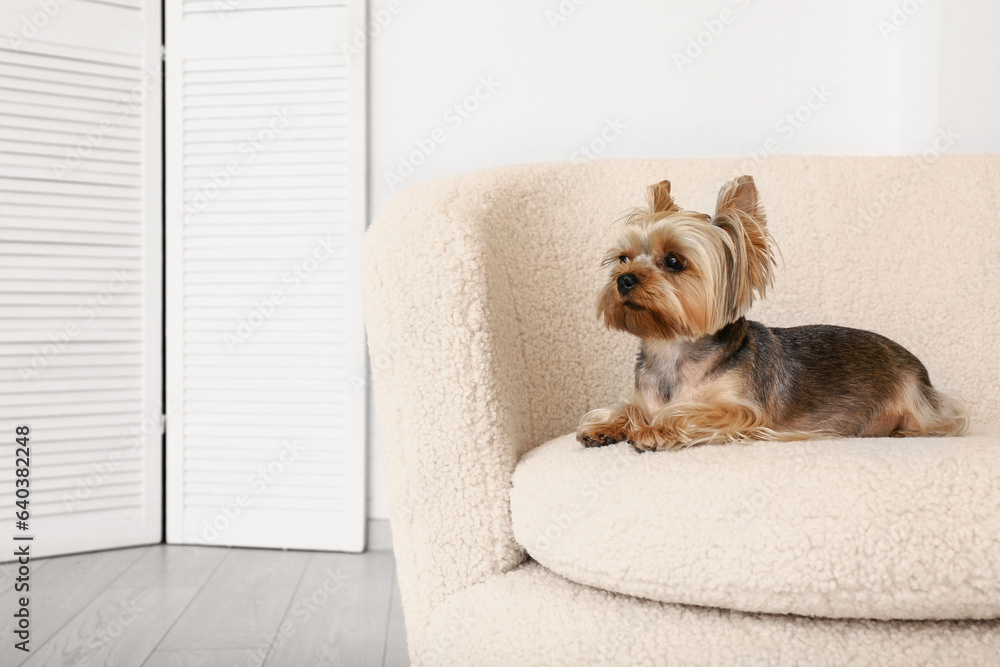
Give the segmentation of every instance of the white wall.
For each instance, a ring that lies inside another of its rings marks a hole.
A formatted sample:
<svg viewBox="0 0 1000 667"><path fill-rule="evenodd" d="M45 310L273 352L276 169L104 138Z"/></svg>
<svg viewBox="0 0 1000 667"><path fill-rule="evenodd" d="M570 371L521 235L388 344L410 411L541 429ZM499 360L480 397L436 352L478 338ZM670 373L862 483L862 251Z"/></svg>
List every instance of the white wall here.
<svg viewBox="0 0 1000 667"><path fill-rule="evenodd" d="M959 134L955 150L965 152L1000 152L1000 41L996 38L1000 30L1000 3L977 0L949 0L941 24L941 46L940 123L954 126Z"/></svg>
<svg viewBox="0 0 1000 667"><path fill-rule="evenodd" d="M414 183L505 163L595 158L748 156L771 153L908 154L927 150L944 124L961 138L949 150L1000 150L999 45L993 38L1000 27L1000 8L973 0L954 0L944 9L940 0L845 0L832 4L789 0L631 0L511 0L493 3L446 0L374 0L368 14L384 23L370 39L370 162L371 212L375 216L396 190ZM381 449L377 432L373 432L370 515L386 517ZM705 46L689 48L699 38Z"/></svg>

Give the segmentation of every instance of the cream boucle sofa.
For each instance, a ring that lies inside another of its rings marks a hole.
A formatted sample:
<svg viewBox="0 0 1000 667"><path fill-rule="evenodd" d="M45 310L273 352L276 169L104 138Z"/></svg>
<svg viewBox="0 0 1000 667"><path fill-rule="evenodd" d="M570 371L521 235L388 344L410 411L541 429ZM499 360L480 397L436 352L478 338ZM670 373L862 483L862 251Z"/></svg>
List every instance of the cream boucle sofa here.
<svg viewBox="0 0 1000 667"><path fill-rule="evenodd" d="M1000 345L1000 157L945 156L929 158L772 157L752 171L782 257L774 289L750 314L773 327L825 322L871 329L895 339L922 358L936 387L964 399L973 418L970 436L950 439L878 439L737 445L638 455L623 444L585 451L569 435L584 411L613 403L631 384L635 339L603 328L594 313L602 253L614 238L613 221L643 198L646 185L668 178L680 206L709 212L720 183L745 172L737 160L631 161L513 166L413 187L395 196L368 233L364 250L366 314L377 412L386 449L391 523L411 659L418 665L747 664L855 665L998 664L1000 619Z"/></svg>

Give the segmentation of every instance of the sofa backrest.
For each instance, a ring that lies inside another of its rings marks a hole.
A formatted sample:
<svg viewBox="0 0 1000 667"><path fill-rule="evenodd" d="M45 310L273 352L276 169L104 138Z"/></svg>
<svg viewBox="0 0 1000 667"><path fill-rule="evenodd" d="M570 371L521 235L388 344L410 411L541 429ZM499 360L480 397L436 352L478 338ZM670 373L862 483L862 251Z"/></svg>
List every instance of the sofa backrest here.
<svg viewBox="0 0 1000 667"><path fill-rule="evenodd" d="M749 316L772 326L826 323L874 330L903 344L924 362L936 387L966 401L975 423L1000 422L1000 340L1000 156L944 156L908 157L823 157L773 156L759 163L746 160L601 161L583 164L547 164L510 167L464 176L458 186L464 197L480 197L488 279L492 307L512 310L506 319L517 324L508 341L521 340L521 348L510 352L511 373L524 374L519 383L531 393L532 446L573 428L586 410L610 404L628 393L637 341L625 334L605 330L596 315L596 296L605 276L599 262L616 237L620 216L631 207L643 204L647 185L669 178L674 196L680 207L712 214L719 186L744 172L754 176L780 253L775 283L765 299L754 305Z"/></svg>

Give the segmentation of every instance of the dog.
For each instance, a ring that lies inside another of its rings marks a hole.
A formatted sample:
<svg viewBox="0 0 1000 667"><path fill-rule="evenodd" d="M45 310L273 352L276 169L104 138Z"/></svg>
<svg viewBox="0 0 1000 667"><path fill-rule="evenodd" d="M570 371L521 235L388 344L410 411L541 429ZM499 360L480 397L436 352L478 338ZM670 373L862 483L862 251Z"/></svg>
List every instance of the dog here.
<svg viewBox="0 0 1000 667"><path fill-rule="evenodd" d="M962 405L933 388L926 369L916 357L894 341L873 332L824 324L774 329L744 317L755 299L762 298L773 280L774 246L753 177L744 175L721 187L714 216L681 209L675 204L668 180L648 187L648 206L628 214L620 240L606 255L607 280L598 298L598 312L607 327L628 332L641 340L635 368L635 387L631 400L615 407L588 411L577 429L577 439L587 448L627 441L637 452L676 450L696 445L758 440L799 440L835 437L935 436L958 435L966 431L967 418Z"/></svg>

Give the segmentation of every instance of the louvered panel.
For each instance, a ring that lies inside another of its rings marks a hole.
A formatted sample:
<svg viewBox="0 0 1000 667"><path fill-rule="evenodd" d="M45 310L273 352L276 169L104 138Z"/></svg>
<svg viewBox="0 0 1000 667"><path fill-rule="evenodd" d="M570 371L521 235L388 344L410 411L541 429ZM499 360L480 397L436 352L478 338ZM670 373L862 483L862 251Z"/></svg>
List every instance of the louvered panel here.
<svg viewBox="0 0 1000 667"><path fill-rule="evenodd" d="M99 188L130 188L141 187L141 176L137 174L119 174L114 172L85 170L81 168L68 177L62 179L62 183L69 185L78 185L91 186ZM51 177L51 164L29 164L26 160L21 163L7 164L0 163L0 178L32 183L44 182Z"/></svg>
<svg viewBox="0 0 1000 667"><path fill-rule="evenodd" d="M221 12L244 12L264 10L273 10L330 7L345 7L350 4L344 0L209 0L183 0L183 13L190 14L212 12L217 14Z"/></svg>
<svg viewBox="0 0 1000 667"><path fill-rule="evenodd" d="M138 79L132 81L93 76L89 82L74 78L52 77L44 70L34 76L26 76L7 70L3 84L9 89L15 89L21 92L42 95L56 99L88 100L96 103L99 110L103 110L109 96L116 100L128 94Z"/></svg>
<svg viewBox="0 0 1000 667"><path fill-rule="evenodd" d="M315 329L304 331L291 327L270 327L265 330L258 330L251 341L242 341L233 346L224 336L225 332L213 327L203 325L185 334L184 339L185 343L193 352L197 350L219 353L223 351L220 346L225 346L227 352L233 347L264 351L270 346L280 346L292 342L298 347L304 344L317 344L327 346L332 342L340 339L339 331L345 331L350 325L341 322ZM226 331L235 331L235 328Z"/></svg>
<svg viewBox="0 0 1000 667"><path fill-rule="evenodd" d="M260 223L249 225L212 224L208 223L186 230L186 234L189 240L205 237L211 237L224 244L226 237L253 235L253 237L262 239L272 236L282 236L289 234L315 236L326 231L325 226L321 223L296 223L284 222L278 229L274 224Z"/></svg>
<svg viewBox="0 0 1000 667"><path fill-rule="evenodd" d="M221 267L215 270L203 272L191 272L189 284L193 285L248 286L264 286L280 282L282 273L243 271L234 269L228 272ZM337 272L318 272L308 277L309 285L321 288L327 285L341 286L342 291L345 275L343 271ZM206 247L202 244L188 248L191 253ZM266 245L248 244L248 248L266 248Z"/></svg>
<svg viewBox="0 0 1000 667"><path fill-rule="evenodd" d="M273 106L263 103L248 103L241 106L225 105L217 108L204 106L193 107L186 110L185 123L213 120L218 121L230 118L237 121L243 121L256 118L262 113L273 111ZM297 107L299 117L326 117L332 114L343 114L347 108L346 101L336 103L300 103Z"/></svg>
<svg viewBox="0 0 1000 667"><path fill-rule="evenodd" d="M331 187L346 187L346 177L327 174L317 175L307 170L296 172L290 169L275 169L268 173L255 173L251 175L244 174L238 186L229 186L226 190L265 189L287 188L294 190L300 188ZM199 173L192 169L186 172L184 182L185 187L198 187L203 184L205 178L213 174L203 172Z"/></svg>
<svg viewBox="0 0 1000 667"><path fill-rule="evenodd" d="M103 379L119 378L140 379L144 377L142 363L122 364L111 367L102 368L95 370L95 366L64 366L59 368L48 366L44 367L45 372L32 377L32 387L43 387L55 389L72 386L74 382L86 382L88 377L96 383L93 378L99 374ZM5 370L0 367L0 384L10 391L25 384L24 368ZM38 393L44 393L41 388Z"/></svg>
<svg viewBox="0 0 1000 667"><path fill-rule="evenodd" d="M232 401L244 402L248 404L257 403L270 403L270 390L264 389L240 388L234 385L225 394L226 398ZM285 396L288 401L294 401L302 404L319 402L320 405L327 400L335 400L341 397L342 392L336 391L331 391L328 398L318 391L310 389L286 392ZM206 389L191 388L184 392L184 400L196 405L203 402L213 402L218 400L220 392Z"/></svg>
<svg viewBox="0 0 1000 667"><path fill-rule="evenodd" d="M357 264L364 225L364 58L345 61L338 46L363 22L364 3L330 0L240 0L229 3L204 0L176 0L167 4L168 34L181 35L170 47L168 86L168 397L175 409L168 431L168 541L357 551L363 547L365 395L355 387L365 372ZM224 510L240 497L248 503L234 520ZM273 473L262 483L261 470Z"/></svg>
<svg viewBox="0 0 1000 667"><path fill-rule="evenodd" d="M135 400L136 394L135 387L126 389L110 390L89 389L82 391L54 391L46 394L46 399L50 401L60 409L72 410L68 406L78 405L85 406L93 404L108 405L116 405ZM7 397L4 402L9 406L30 406L35 404L39 398L34 394L25 393Z"/></svg>
<svg viewBox="0 0 1000 667"><path fill-rule="evenodd" d="M86 3L90 3L108 5L128 9L139 10L143 8L143 0L77 0Z"/></svg>
<svg viewBox="0 0 1000 667"><path fill-rule="evenodd" d="M116 234L89 230L80 232L61 229L45 229L43 223L37 227L26 225L16 227L12 226L6 231L4 240L12 242L36 240L47 243L69 243L77 245L141 247L141 235L130 233Z"/></svg>
<svg viewBox="0 0 1000 667"><path fill-rule="evenodd" d="M62 96L56 93L31 91L22 86L17 82L9 82L8 85L0 85L0 91L5 97L16 99L27 107L39 107L50 113L76 109L99 118L109 117L112 112L111 106L114 102L110 97L94 96ZM28 147L28 154L34 154Z"/></svg>
<svg viewBox="0 0 1000 667"><path fill-rule="evenodd" d="M17 328L16 323L35 318L55 319L61 321L65 321L82 316L89 317L92 312L96 315L96 308L85 307L28 305L30 306L9 306L4 308L5 320L0 321L0 328ZM130 310L127 305L106 306L102 312L110 318L123 318L127 316ZM77 349L87 344L82 342L77 345ZM4 349L9 349L10 343ZM1 355L8 352L0 352Z"/></svg>
<svg viewBox="0 0 1000 667"><path fill-rule="evenodd" d="M345 92L336 88L316 89L316 81L332 82L346 78L346 71L343 66L331 65L327 67L321 66L289 68L280 79L277 73L270 73L275 77L267 79L243 76L237 79L223 75L231 73L223 71L211 72L213 80L201 81L206 73L194 72L185 82L185 92L189 99L198 99L206 95L225 97L228 102L233 95L252 96L255 102L271 94L282 93L279 98L281 102L286 103L294 99L289 93L303 92L312 93L318 92L335 96L341 100L345 99ZM251 69L249 74L256 74L261 70Z"/></svg>
<svg viewBox="0 0 1000 667"><path fill-rule="evenodd" d="M137 83L138 79L112 71L99 74L89 72L85 69L68 69L50 58L42 62L36 57L34 63L19 58L18 52L0 52L0 63L10 80L38 82L48 82L84 89L107 89L126 93ZM57 121L64 122L63 118L56 118Z"/></svg>
<svg viewBox="0 0 1000 667"><path fill-rule="evenodd" d="M136 217L133 212L103 209L95 206L67 206L63 201L41 207L34 207L29 204L4 204L4 214L13 218L30 219L58 219L89 223L110 221L127 223L135 221ZM11 246L9 250L11 254L46 254L33 247L27 249ZM63 252L56 247L51 250L55 254L72 254Z"/></svg>
<svg viewBox="0 0 1000 667"><path fill-rule="evenodd" d="M77 357L85 358L90 356L97 355L111 351L116 357L133 358L140 358L144 351L140 343L133 341L115 342L101 341L95 342L73 341L74 345L65 347L60 354L48 360L48 366L54 368L58 359L71 359ZM24 360L45 351L48 345L56 345L54 341L49 341L45 344L17 342L13 343L7 343L0 348L0 369L8 368L13 369L22 365ZM30 393L35 385L31 387L23 387L24 392Z"/></svg>
<svg viewBox="0 0 1000 667"><path fill-rule="evenodd" d="M0 7L0 33L7 37L0 46L0 405L0 507L15 507L14 427L30 425L31 484L29 532L37 536L32 553L37 556L155 542L160 536L161 459L159 442L161 297L160 138L162 130L159 51L160 5L142 0L84 0L50 3L57 13L30 35L26 33L24 20L44 8L33 0L5 0ZM12 522L3 522L2 533L11 537Z"/></svg>
<svg viewBox="0 0 1000 667"><path fill-rule="evenodd" d="M97 283L106 282L107 274L107 269L53 265L42 265L30 267L14 267L0 269L0 279L29 279L43 281L61 280L66 281L87 281ZM129 271L112 272L117 295L130 282L137 282ZM122 305L114 302L109 288L108 295L103 299L105 308L122 307ZM35 232L44 235L48 234L50 230L39 230ZM52 235L53 243L57 242L58 236ZM96 296L93 300L98 301ZM121 280L116 279L121 276Z"/></svg>
<svg viewBox="0 0 1000 667"><path fill-rule="evenodd" d="M129 196L124 191L115 193L99 192L97 188L91 189L70 185L66 187L41 187L36 184L35 188L20 187L16 189L0 187L0 197L13 208L18 205L31 205L37 203L39 194L45 194L48 208L85 208L93 210L125 211L134 213L141 212L141 199Z"/></svg>
<svg viewBox="0 0 1000 667"><path fill-rule="evenodd" d="M85 256L79 257L27 256L10 255L4 258L3 265L7 267L35 267L39 266L54 267L70 267L94 269L105 271L130 271L141 270L142 264L140 260L127 259L117 259L110 261L106 258ZM5 215L4 220L12 220L18 223L22 223L24 219ZM0 289L0 304L5 303L3 293Z"/></svg>
<svg viewBox="0 0 1000 667"><path fill-rule="evenodd" d="M78 474L77 464L86 464L91 462L92 457L86 444L81 441L76 448L60 451L60 463L37 473L32 476L33 483L68 478L75 478ZM141 466L143 458L140 451L123 451L119 459L124 466L132 468ZM7 462L7 466L3 470L8 470L12 467L11 462Z"/></svg>
<svg viewBox="0 0 1000 667"><path fill-rule="evenodd" d="M141 56L111 52L102 49L99 58L81 57L81 53L73 45L62 45L48 38L45 42L45 49L0 47L0 65L22 73L29 70L54 80L65 80L79 83L122 84L133 86L141 82L142 72L137 72L135 66ZM18 18L24 18L23 12L9 27L13 33L18 33ZM143 121L138 114L131 119L130 124L141 126ZM20 0L20 9L32 9L32 3ZM22 104L18 99L5 99L4 104ZM33 117L34 108L27 108L27 117ZM39 109L39 115L48 115L44 109ZM88 35L74 35L80 39L86 39Z"/></svg>
<svg viewBox="0 0 1000 667"><path fill-rule="evenodd" d="M71 443L84 440L92 442L93 448L89 451L96 452L93 461L95 465L114 456L116 452L123 452L129 445L124 444L130 442L123 436L135 422L126 422L120 419L112 419L108 418L84 425L47 424L43 423L46 435L46 444ZM82 475L88 471L80 471ZM129 537L134 540L134 535Z"/></svg>
<svg viewBox="0 0 1000 667"><path fill-rule="evenodd" d="M29 153L61 159L65 157L66 142L79 142L79 135L72 132L53 131L44 129L27 129L12 123L6 126L5 133L9 141L5 141L4 146L14 153ZM142 151L142 140L129 137L109 137L101 138L100 145L88 150L88 157L135 164Z"/></svg>
<svg viewBox="0 0 1000 667"><path fill-rule="evenodd" d="M131 137L132 129L123 125L110 127L106 136L96 134L86 135L94 126L107 118L108 114L104 111L75 123L81 130L74 138L70 132L51 133L44 139L35 139L38 135L26 136L19 124L9 122L4 142L5 149L0 160L0 165L44 167L48 169L46 177L56 176L60 180L73 177L80 173L109 172L127 175L139 175L137 171L129 166L137 163L137 145ZM72 110L54 110L55 114L70 114ZM111 141L117 137L131 143ZM109 151L104 144L115 144Z"/></svg>
<svg viewBox="0 0 1000 667"><path fill-rule="evenodd" d="M66 375L72 375L84 368L103 368L110 372L117 368L141 365L144 360L141 355L126 355L117 353L115 349L119 343L126 343L136 339L135 330L117 330L109 328L96 331L90 335L81 334L76 335L71 331L59 331L58 335L48 331L44 334L47 340L58 341L40 345L33 355L4 357L4 362L0 368L16 365L17 377L26 383L43 375L47 376L62 373ZM68 352L78 343L85 343L93 340L98 340L106 344L109 354L89 354ZM3 338L25 338L22 331L5 332ZM31 335L35 335L35 330L28 330Z"/></svg>
<svg viewBox="0 0 1000 667"><path fill-rule="evenodd" d="M64 218L47 218L41 217L29 218L12 216L7 219L9 229L57 230L63 232L81 234L130 234L132 230L127 222L107 221L90 221L83 230L75 221Z"/></svg>
<svg viewBox="0 0 1000 667"><path fill-rule="evenodd" d="M62 465L51 466L32 476L32 488L36 491L61 490L74 488L78 480L80 463L87 464L91 462L90 452L73 452L72 456L68 453L61 455ZM116 469L123 472L134 473L141 472L142 466L142 458L134 453L128 453L115 460ZM0 484L13 481L15 477L12 463L0 467ZM107 484L128 484L128 482L110 481Z"/></svg>
<svg viewBox="0 0 1000 667"><path fill-rule="evenodd" d="M21 193L28 195L46 194L55 197L71 196L92 199L102 203L107 200L116 201L133 202L133 208L137 208L142 200L132 194L136 189L105 182L85 183L63 179L57 182L44 178L33 178L24 176L12 177L0 176L0 191L12 194Z"/></svg>
<svg viewBox="0 0 1000 667"><path fill-rule="evenodd" d="M78 393L85 396L92 392L111 391L134 392L141 389L142 383L139 375L133 376L114 376L84 379L59 379L37 380L31 384L34 391L21 393L18 398L25 401L37 401L36 394L42 394L48 397ZM14 389L21 385L23 381L0 381L0 392L10 394L9 398L13 399ZM16 404L11 400L11 405Z"/></svg>
<svg viewBox="0 0 1000 667"><path fill-rule="evenodd" d="M75 306L78 313L81 308L89 314L89 308L95 308L99 298L91 295L67 294L46 294L13 292L7 293L0 292L0 306L4 307L13 306L35 306L39 307L54 306ZM141 300L141 295L118 294L114 301L117 307L126 307Z"/></svg>
<svg viewBox="0 0 1000 667"><path fill-rule="evenodd" d="M30 123L30 128L37 130L47 130L63 134L75 134L74 143L79 142L84 135L108 116L105 112L90 112L77 108L68 108L48 109L37 104L30 104L25 101L12 101L8 98L0 101L0 114L4 119L5 126L22 130ZM127 116L116 118L114 137L138 140L142 140L143 127ZM5 153L0 160L0 165L28 162L34 157L34 153ZM39 109L39 113L31 114L32 108ZM76 171L85 171L81 165ZM19 100L20 95L12 99Z"/></svg>
<svg viewBox="0 0 1000 667"><path fill-rule="evenodd" d="M79 140L81 134L91 129L92 124L84 121L75 121L70 118L63 117L58 119L45 117L36 117L24 116L11 113L4 118L3 125L19 134L18 136L32 140L44 140L54 135L70 135L75 141ZM103 140L125 147L134 147L142 142L141 127L119 127L115 137L108 137ZM125 141L132 142L124 145Z"/></svg>
<svg viewBox="0 0 1000 667"><path fill-rule="evenodd" d="M310 77L328 80L336 78L347 78L348 74L346 66L333 62L326 64L317 64L313 61L285 58L279 63L273 63L267 69L249 69L241 66L240 62L215 59L216 68L208 69L193 61L187 71L185 82L185 88L216 86L240 86L248 82L271 83L282 83L306 80ZM192 121L185 119L184 125L187 130Z"/></svg>
<svg viewBox="0 0 1000 667"><path fill-rule="evenodd" d="M136 491L140 489L141 485L132 485L123 487L102 485L92 491L88 491L86 501L88 517L94 522L108 522L116 515L126 511L138 512L143 508L142 503L134 500ZM82 502L77 495L84 493L77 490L63 490L55 494L50 494L46 497L58 497L54 500L43 500L36 504L34 515L44 521L52 521L69 511L76 511ZM13 505L14 496L0 495L0 501Z"/></svg>
<svg viewBox="0 0 1000 667"><path fill-rule="evenodd" d="M342 162L345 158L345 150L331 150L317 151L301 150L297 151L290 150L282 152L271 151L265 154L258 154L254 156L255 164L245 166L250 173L257 171L261 167L300 167L310 165L309 169L320 169L332 163ZM194 152L188 158L189 165L196 167L214 167L213 175L219 173L220 169L226 166L225 160L230 160L235 156L231 153L222 153L206 154Z"/></svg>
<svg viewBox="0 0 1000 667"><path fill-rule="evenodd" d="M132 295L141 294L143 290L142 284L134 279L128 282L115 282L115 277L111 274L106 274L105 279L88 281L76 280L34 280L21 285L17 288L19 293L23 294L27 292L45 294L69 294L76 293L96 299L107 290L108 298L112 302L115 295L119 294ZM66 250L85 255L89 251L101 256L115 248L110 246L82 246L78 245ZM114 284L116 292L110 291ZM25 246L32 245L27 243L19 244Z"/></svg>
<svg viewBox="0 0 1000 667"><path fill-rule="evenodd" d="M224 484L247 484L247 478L256 473L259 463L252 461L241 461L239 465L215 466L199 466L197 460L185 467L188 482L196 489L202 484L217 481ZM337 493L325 481L328 475L324 473L289 473L289 482L313 497L337 497ZM252 487L248 486L247 491L251 491Z"/></svg>

